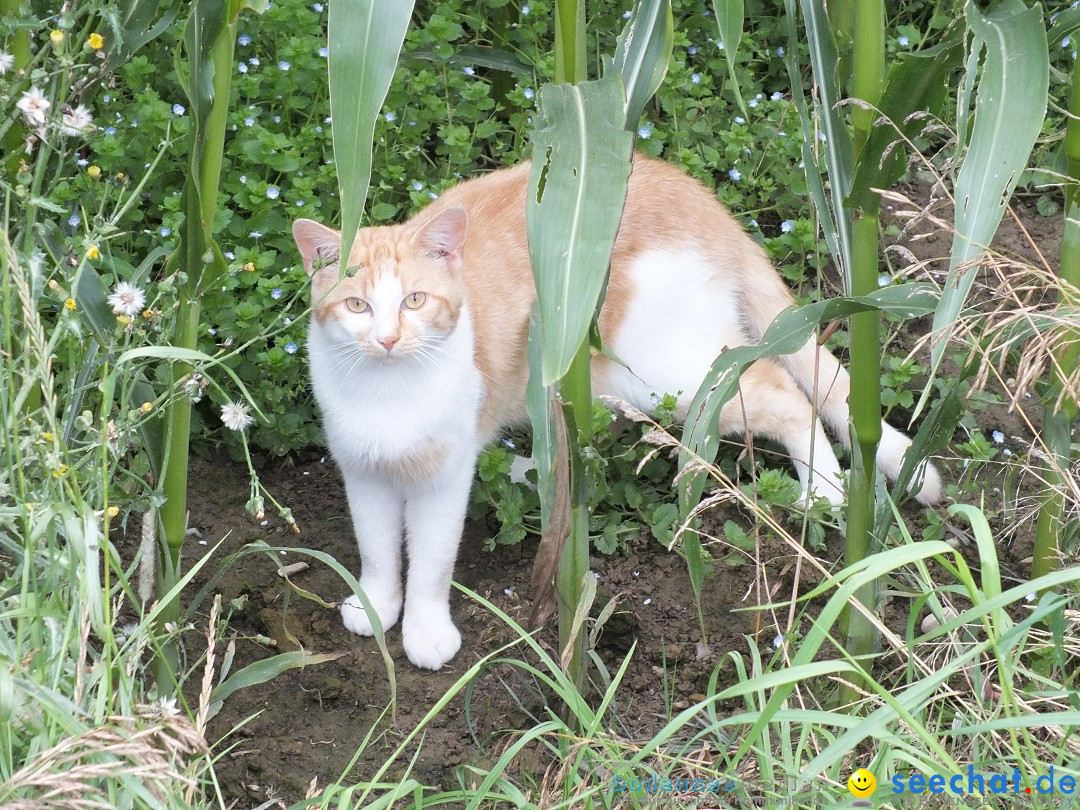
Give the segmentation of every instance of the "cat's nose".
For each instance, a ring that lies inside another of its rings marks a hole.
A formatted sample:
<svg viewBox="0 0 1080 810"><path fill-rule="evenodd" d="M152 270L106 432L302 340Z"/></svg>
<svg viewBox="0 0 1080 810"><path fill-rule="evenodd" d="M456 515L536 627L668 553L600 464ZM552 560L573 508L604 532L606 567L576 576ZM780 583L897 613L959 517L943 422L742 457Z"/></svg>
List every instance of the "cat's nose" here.
<svg viewBox="0 0 1080 810"><path fill-rule="evenodd" d="M400 338L399 334L378 339L378 343L384 347L389 354Z"/></svg>

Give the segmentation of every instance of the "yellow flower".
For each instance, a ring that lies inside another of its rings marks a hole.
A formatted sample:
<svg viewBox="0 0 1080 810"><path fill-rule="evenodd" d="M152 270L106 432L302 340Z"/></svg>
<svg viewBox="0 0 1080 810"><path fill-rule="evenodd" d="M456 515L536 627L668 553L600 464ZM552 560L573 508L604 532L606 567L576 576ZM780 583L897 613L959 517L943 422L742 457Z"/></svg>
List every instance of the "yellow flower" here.
<svg viewBox="0 0 1080 810"><path fill-rule="evenodd" d="M64 306L69 311L76 311L77 307L76 303L73 298L70 297L66 299Z"/></svg>
<svg viewBox="0 0 1080 810"><path fill-rule="evenodd" d="M50 442L54 441L54 433L46 431L42 433L42 438L46 441Z"/></svg>
<svg viewBox="0 0 1080 810"><path fill-rule="evenodd" d="M153 405L151 402L147 401L140 406L140 410L144 413L148 413L153 410Z"/></svg>
<svg viewBox="0 0 1080 810"><path fill-rule="evenodd" d="M100 252L99 248L96 244L90 246L86 251L86 257L91 260L97 260L100 256Z"/></svg>
<svg viewBox="0 0 1080 810"><path fill-rule="evenodd" d="M55 29L50 32L50 40L53 46L57 48L63 43L64 38L64 34L61 30Z"/></svg>
<svg viewBox="0 0 1080 810"><path fill-rule="evenodd" d="M89 47L94 50L99 50L103 48L104 44L104 39L98 32L94 32L89 35L88 42Z"/></svg>
<svg viewBox="0 0 1080 810"><path fill-rule="evenodd" d="M118 516L120 510L116 505L112 505L108 507L107 513L110 518L114 518Z"/></svg>
<svg viewBox="0 0 1080 810"><path fill-rule="evenodd" d="M94 165L90 165L87 169L87 173L90 178L96 181L101 175L101 170L98 166Z"/></svg>
<svg viewBox="0 0 1080 810"><path fill-rule="evenodd" d="M142 316L145 319L149 319L153 318L156 314L153 309L147 309L143 311Z"/></svg>
<svg viewBox="0 0 1080 810"><path fill-rule="evenodd" d="M117 316L117 322L122 326L126 326L132 323L132 318L122 314Z"/></svg>
<svg viewBox="0 0 1080 810"><path fill-rule="evenodd" d="M247 262L242 268L247 272L253 272L255 269L253 262Z"/></svg>
<svg viewBox="0 0 1080 810"><path fill-rule="evenodd" d="M53 471L52 476L58 479L67 473L68 469L68 465L61 464L59 468Z"/></svg>

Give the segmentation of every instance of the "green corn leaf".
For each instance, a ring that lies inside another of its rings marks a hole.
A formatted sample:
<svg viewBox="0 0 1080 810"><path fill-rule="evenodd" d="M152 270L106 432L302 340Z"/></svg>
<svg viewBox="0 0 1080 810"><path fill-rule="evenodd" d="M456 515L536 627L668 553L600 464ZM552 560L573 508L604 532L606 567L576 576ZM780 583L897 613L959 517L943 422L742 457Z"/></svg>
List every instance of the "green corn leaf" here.
<svg viewBox="0 0 1080 810"><path fill-rule="evenodd" d="M721 408L738 392L739 378L743 371L759 359L797 352L812 336L817 325L823 322L844 318L859 312L878 310L904 317L914 317L935 312L937 297L926 285L909 284L885 288L863 297L831 299L785 310L774 320L757 345L740 347L726 351L717 358L694 398L689 410L682 437L684 448L680 453L680 469L690 469L679 481L680 513L684 521L700 500L705 480L704 472L687 467L696 455L710 462L715 456L720 443L716 428Z"/></svg>
<svg viewBox="0 0 1080 810"><path fill-rule="evenodd" d="M799 50L800 35L796 21L795 0L785 0L789 31L789 44L786 60L788 72L792 79L793 93L803 131L803 152L808 184L822 217L823 227L831 254L841 267L847 291L851 290L850 270L851 266L852 224L851 211L843 206L830 206L820 176L823 163L835 198L843 199L852 188L853 147L851 136L839 105L841 92L837 79L840 67L836 46L822 0L800 0L810 52L814 77L830 77L824 84L818 78L817 91L818 102L815 106L817 128L802 95L802 80L796 56ZM819 136L823 136L825 142L823 159L818 153Z"/></svg>
<svg viewBox="0 0 1080 810"><path fill-rule="evenodd" d="M1047 40L1040 6L1028 8L1021 0L1006 0L985 17L970 0L965 7L965 17L973 35L965 89L961 96L961 112L966 114L965 101L979 53L985 51L967 154L956 182L956 234L953 241L948 278L933 324L937 339L932 349L932 374L937 371L956 320L974 280L975 268L969 264L978 259L990 244L1043 123L1046 111L1049 71ZM930 394L928 385L915 411L920 412Z"/></svg>
<svg viewBox="0 0 1080 810"><path fill-rule="evenodd" d="M1048 44L1050 48L1059 47L1062 40L1080 26L1080 7L1071 7L1051 17L1052 24L1048 32Z"/></svg>
<svg viewBox="0 0 1080 810"><path fill-rule="evenodd" d="M240 689L268 682L287 670L333 661L346 655L346 652L314 654L303 651L290 651L257 661L236 672L212 690L209 698L211 707L209 716L213 716L227 698Z"/></svg>
<svg viewBox="0 0 1080 810"><path fill-rule="evenodd" d="M610 257L621 217L631 165L632 135L624 129L624 92L620 76L614 73L601 80L573 85L545 85L539 95L538 127L533 134L534 157L527 201L527 228L544 338L541 383L546 387L563 377L586 337L605 284Z"/></svg>
<svg viewBox="0 0 1080 810"><path fill-rule="evenodd" d="M631 131L636 131L645 107L662 83L667 72L674 40L673 20L670 0L638 0L631 17L618 38L612 67L621 74L626 94L625 113L625 127Z"/></svg>
<svg viewBox="0 0 1080 810"><path fill-rule="evenodd" d="M333 123L333 142L342 212L342 242L341 255L347 258L360 224L369 189L375 121L386 97L413 9L413 0L371 0L363 3L336 2L329 5L328 31L330 104ZM344 273L346 262L342 260L341 268Z"/></svg>
<svg viewBox="0 0 1080 810"><path fill-rule="evenodd" d="M879 107L881 114L889 121L877 123L858 157L851 190L844 205L859 209L869 209L877 205L878 195L870 189L889 189L898 181L907 169L907 150L905 141L911 141L928 123L928 116L912 116L924 110L930 115L936 115L946 102L949 76L962 64L962 40L956 38L936 47L907 55L890 67Z"/></svg>
<svg viewBox="0 0 1080 810"><path fill-rule="evenodd" d="M402 61L414 60L435 62L452 65L468 65L524 75L530 77L534 76L534 66L522 60L519 55L505 50L489 46L468 45L456 48L452 53L444 54L430 50L403 52L400 57Z"/></svg>
<svg viewBox="0 0 1080 810"><path fill-rule="evenodd" d="M739 86L735 72L737 50L740 44L744 22L744 0L713 0L713 6L728 72L730 87L735 97L737 103L744 116L749 117Z"/></svg>

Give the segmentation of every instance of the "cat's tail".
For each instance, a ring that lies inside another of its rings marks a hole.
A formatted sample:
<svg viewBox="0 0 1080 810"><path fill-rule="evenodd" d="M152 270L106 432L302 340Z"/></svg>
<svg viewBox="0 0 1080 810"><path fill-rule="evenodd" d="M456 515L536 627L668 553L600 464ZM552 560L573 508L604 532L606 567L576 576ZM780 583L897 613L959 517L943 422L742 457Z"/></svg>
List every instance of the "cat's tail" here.
<svg viewBox="0 0 1080 810"><path fill-rule="evenodd" d="M822 419L850 451L848 396L850 392L850 379L847 371L828 349L811 339L799 351L776 358L808 396ZM748 276L744 294L744 308L754 337L759 339L780 312L795 303L790 291L765 257L761 255L757 259L769 267L754 267ZM904 455L912 443L908 437L883 421L877 464L890 480L895 480L901 469ZM942 485L940 474L932 463L926 462L915 473L912 489L921 503L932 504L940 500Z"/></svg>

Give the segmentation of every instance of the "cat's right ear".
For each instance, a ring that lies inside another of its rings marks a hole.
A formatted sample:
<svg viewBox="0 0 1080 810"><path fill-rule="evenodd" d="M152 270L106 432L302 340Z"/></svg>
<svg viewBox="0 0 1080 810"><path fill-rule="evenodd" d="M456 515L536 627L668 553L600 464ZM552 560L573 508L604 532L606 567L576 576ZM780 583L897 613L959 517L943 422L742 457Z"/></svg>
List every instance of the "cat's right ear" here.
<svg viewBox="0 0 1080 810"><path fill-rule="evenodd" d="M317 270L327 265L336 263L339 257L341 237L337 231L308 219L299 219L294 222L292 228L294 239L300 251L306 273L310 276Z"/></svg>

